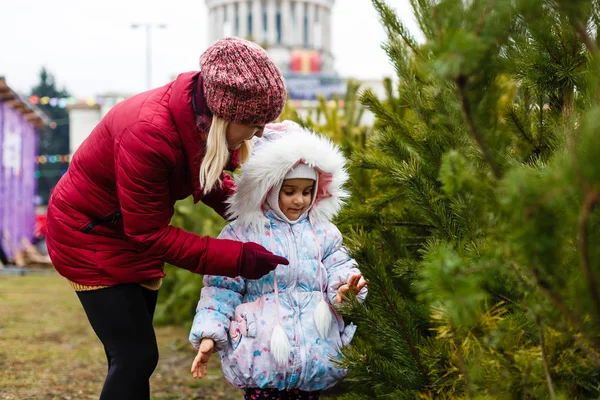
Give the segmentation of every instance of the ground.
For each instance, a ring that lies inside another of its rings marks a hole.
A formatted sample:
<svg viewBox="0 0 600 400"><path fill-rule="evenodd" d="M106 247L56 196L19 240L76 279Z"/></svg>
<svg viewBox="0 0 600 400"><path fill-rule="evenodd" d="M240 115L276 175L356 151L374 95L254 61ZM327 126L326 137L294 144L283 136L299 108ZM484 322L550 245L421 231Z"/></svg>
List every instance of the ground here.
<svg viewBox="0 0 600 400"><path fill-rule="evenodd" d="M41 275L15 276L0 276L0 400L44 399L77 400L98 398L106 371L106 361L103 349L90 326L75 293L64 279L52 273ZM153 400L180 399L241 399L241 392L228 384L221 374L218 357L213 357L208 377L201 380L194 380L189 371L195 352L187 340L188 331L181 327L157 327L156 333L160 351L160 360L151 382Z"/></svg>
<svg viewBox="0 0 600 400"><path fill-rule="evenodd" d="M75 400L98 399L106 372L106 360L103 348L89 324L75 293L65 279L51 271L45 273L22 276L0 275L0 400ZM193 359L196 353L187 340L189 331L181 327L156 327L156 333L160 354L160 360L151 380L152 400L205 399L209 400L242 399L242 392L228 384L221 373L218 357L214 356L211 360L208 376L200 380L194 380L189 371ZM336 399L336 393L330 393L325 399ZM335 389L339 394L344 389Z"/></svg>

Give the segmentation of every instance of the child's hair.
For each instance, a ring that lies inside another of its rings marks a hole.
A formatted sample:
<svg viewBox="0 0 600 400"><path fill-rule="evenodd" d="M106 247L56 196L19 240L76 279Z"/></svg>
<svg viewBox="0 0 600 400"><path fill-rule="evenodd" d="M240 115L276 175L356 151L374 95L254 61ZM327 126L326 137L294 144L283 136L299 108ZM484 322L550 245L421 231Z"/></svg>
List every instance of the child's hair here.
<svg viewBox="0 0 600 400"><path fill-rule="evenodd" d="M217 185L221 185L221 174L229 159L229 151L226 138L227 129L230 123L217 116L213 117L206 143L206 151L200 167L199 178L204 194L208 193ZM245 140L239 151L239 161L242 163L246 161L251 153L252 145L252 140Z"/></svg>

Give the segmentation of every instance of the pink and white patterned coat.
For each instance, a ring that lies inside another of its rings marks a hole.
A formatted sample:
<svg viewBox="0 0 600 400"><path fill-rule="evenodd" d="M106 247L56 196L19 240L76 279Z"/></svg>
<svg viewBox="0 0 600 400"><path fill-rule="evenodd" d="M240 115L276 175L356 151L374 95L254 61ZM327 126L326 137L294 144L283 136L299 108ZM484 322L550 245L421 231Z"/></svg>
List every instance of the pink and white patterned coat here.
<svg viewBox="0 0 600 400"><path fill-rule="evenodd" d="M346 325L341 317L336 313L327 337L321 338L316 329L314 314L323 292L334 309L337 304L335 298L338 288L347 282L350 276L359 272L355 262L342 245L342 236L330 220L338 211L347 195L342 188L347 179L344 157L328 139L288 122L268 126L263 139L259 140L249 161L242 168L242 175L237 178L238 190L230 201L230 212L237 219L223 229L219 238L256 242L289 260L289 266L281 265L273 272L259 280L248 280L215 276L206 276L190 334L190 341L197 349L202 338L212 338L220 354L224 375L229 382L240 388L276 388L280 390L299 389L305 391L318 391L331 387L344 377L347 371L335 365L335 360L341 357L340 349L349 344L357 327L352 324ZM280 183L288 170L299 162L304 162L316 168L319 173L319 187L315 202L309 213L294 224L282 221L271 210L265 210L264 201L270 189ZM278 366L270 353L271 333L276 323L278 310L281 323L292 346L287 365ZM279 293L277 306L274 296L274 274L276 274ZM366 298L367 291L365 287L358 296L361 301Z"/></svg>

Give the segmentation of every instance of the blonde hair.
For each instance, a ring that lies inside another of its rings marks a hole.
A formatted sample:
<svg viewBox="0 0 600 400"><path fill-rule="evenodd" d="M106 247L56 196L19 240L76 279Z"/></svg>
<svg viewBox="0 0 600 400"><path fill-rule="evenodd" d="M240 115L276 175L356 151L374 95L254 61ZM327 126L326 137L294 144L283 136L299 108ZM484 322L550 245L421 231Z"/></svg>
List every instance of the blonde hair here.
<svg viewBox="0 0 600 400"><path fill-rule="evenodd" d="M200 168L199 176L200 184L204 194L208 194L216 186L222 184L221 177L223 170L227 164L229 157L229 150L226 137L227 130L229 122L217 116L213 117L206 143L206 150ZM252 140L245 140L239 151L239 159L241 163L245 162L250 155L252 147Z"/></svg>

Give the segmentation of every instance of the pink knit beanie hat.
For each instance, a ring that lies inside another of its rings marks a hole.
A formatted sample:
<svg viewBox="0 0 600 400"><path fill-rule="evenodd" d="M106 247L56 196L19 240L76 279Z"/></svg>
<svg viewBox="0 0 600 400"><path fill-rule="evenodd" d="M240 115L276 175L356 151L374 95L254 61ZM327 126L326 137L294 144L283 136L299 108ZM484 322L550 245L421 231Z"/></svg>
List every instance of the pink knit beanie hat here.
<svg viewBox="0 0 600 400"><path fill-rule="evenodd" d="M285 104L287 96L282 74L263 48L252 42L239 38L231 37L218 40L201 55L200 66L203 78L203 86L206 103L211 112L229 122L262 125L274 121L281 113Z"/></svg>

